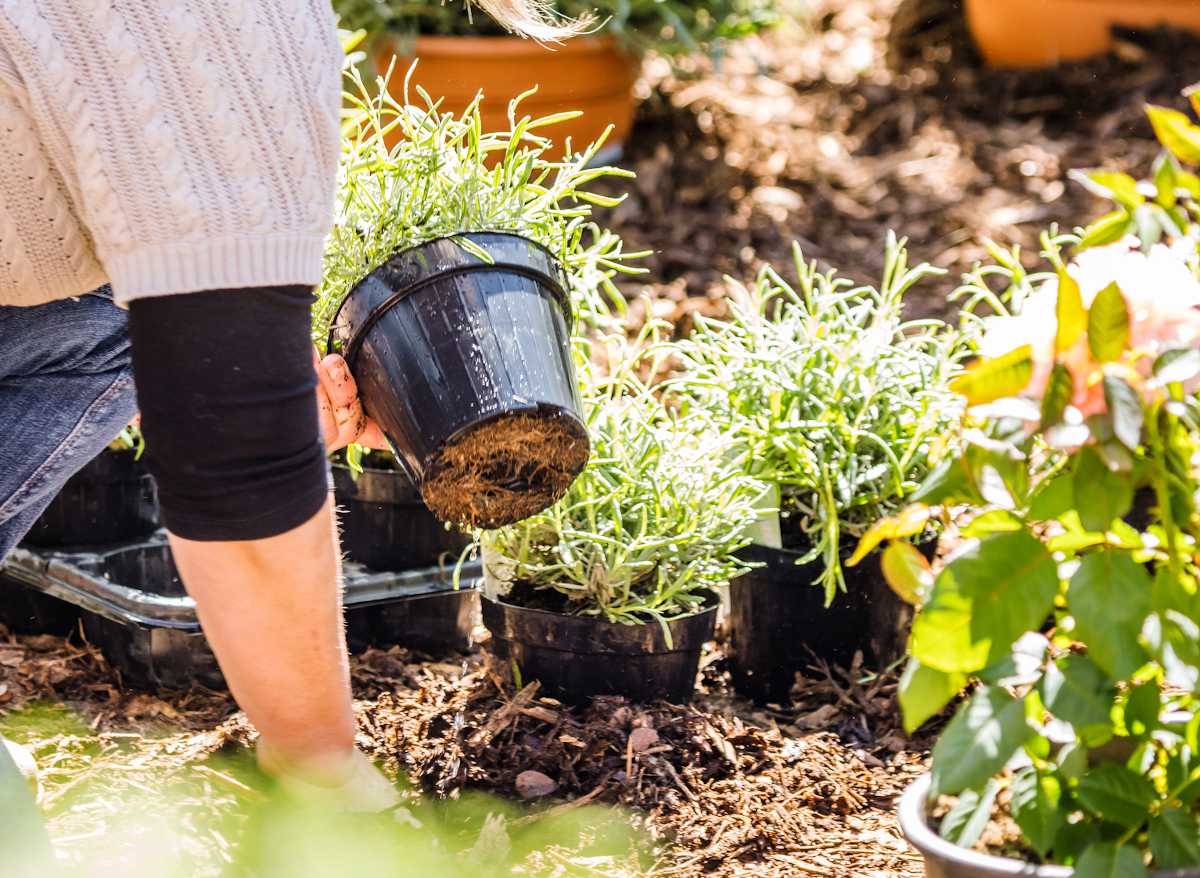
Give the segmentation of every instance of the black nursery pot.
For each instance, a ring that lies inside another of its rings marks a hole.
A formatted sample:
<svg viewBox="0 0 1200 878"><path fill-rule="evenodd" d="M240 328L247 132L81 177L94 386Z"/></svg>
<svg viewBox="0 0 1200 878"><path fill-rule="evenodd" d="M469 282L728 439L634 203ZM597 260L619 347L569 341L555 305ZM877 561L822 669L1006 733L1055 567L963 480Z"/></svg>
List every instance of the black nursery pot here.
<svg viewBox="0 0 1200 878"><path fill-rule="evenodd" d="M406 473L398 470L367 468L355 479L347 465L332 466L337 504L342 511L340 517L343 550L351 560L378 571L399 571L454 562L469 541L467 535L455 530L448 530L426 506Z"/></svg>
<svg viewBox="0 0 1200 878"><path fill-rule="evenodd" d="M357 285L342 304L331 331L331 345L343 350L368 412L379 424L431 510L443 520L495 528L534 515L560 498L586 463L589 449L569 347L571 315L564 271L549 251L524 237L503 233L480 233L436 240L397 254ZM488 253L492 262L483 261L463 247L462 238Z"/></svg>
<svg viewBox="0 0 1200 878"><path fill-rule="evenodd" d="M672 636L669 644L660 624L623 625L592 617L582 617L517 606L483 597L482 602L483 620L491 635L487 648L504 668L515 662L523 682L541 681L541 692L569 703L578 703L598 695L621 695L635 701L665 700L677 703L687 702L693 693L703 644L713 637L717 611L716 601L700 613L667 623Z"/></svg>
<svg viewBox="0 0 1200 878"><path fill-rule="evenodd" d="M800 565L801 552L752 545L739 554L744 560L763 565L732 581L730 588L731 609L732 673L735 690L761 703L786 701L797 671L812 663L814 656L835 664L849 664L858 650L878 664L889 664L904 653L913 610L890 589L879 570L875 555L853 568L844 568L847 592L838 594L830 608L825 606L825 590L812 584L824 570L821 560Z"/></svg>
<svg viewBox="0 0 1200 878"><path fill-rule="evenodd" d="M70 478L59 493L33 525L23 542L39 549L102 545L141 539L153 533L160 525L154 480L133 451L116 451L106 450Z"/></svg>

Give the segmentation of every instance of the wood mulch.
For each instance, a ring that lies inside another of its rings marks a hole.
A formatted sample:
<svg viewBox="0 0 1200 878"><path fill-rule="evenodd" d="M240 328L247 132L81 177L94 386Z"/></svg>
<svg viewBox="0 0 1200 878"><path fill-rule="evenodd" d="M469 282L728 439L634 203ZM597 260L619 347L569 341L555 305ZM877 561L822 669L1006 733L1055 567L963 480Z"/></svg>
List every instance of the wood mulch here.
<svg viewBox="0 0 1200 878"><path fill-rule="evenodd" d="M777 876L810 874L919 876L919 860L898 834L893 815L897 795L925 764L925 740L910 741L896 728L895 675L815 666L799 678L792 703L760 710L729 692L720 648L706 653L698 697L689 705L636 705L608 697L573 709L538 695L536 683L517 691L477 654L435 661L397 649L371 651L353 660L361 745L395 775L412 778L423 797L453 800L474 790L518 799L532 776L553 785L553 792L535 797L513 828L559 817L584 805L612 805L642 834L634 856L612 859L608 874L630 876ZM210 757L245 766L254 735L227 695L204 690L154 695L127 691L97 650L77 638L7 636L0 631L0 728L33 747L43 769L44 801L53 834L70 858L91 857L94 844L121 817L129 794L171 802L181 854L191 858L195 874L218 874L222 852L236 850L239 821L228 819L263 797L262 783L252 773L228 771ZM549 875L566 863L583 861L600 868L583 838L531 853L513 867L521 874Z"/></svg>
<svg viewBox="0 0 1200 878"><path fill-rule="evenodd" d="M1000 71L985 68L971 42L958 0L804 0L811 13L779 33L734 45L716 67L701 61L681 73L652 60L640 85L646 96L625 162L639 176L620 183L631 197L609 217L634 248L656 250L647 284L626 284L630 298L646 293L655 315L685 327L693 310L721 313L725 274L747 281L764 261L788 273L793 240L807 255L859 281L879 281L887 230L908 238L912 262L927 261L948 271L913 300L914 314L948 316L954 309L944 298L964 271L986 256L982 238L1020 244L1029 256L1036 254L1039 232L1054 222L1071 229L1108 211L1106 205L1066 177L1069 170L1101 166L1145 176L1159 149L1143 111L1146 101L1186 108L1180 91L1200 77L1200 39L1177 32L1122 34L1113 55L1052 70ZM634 303L635 317L646 305Z"/></svg>

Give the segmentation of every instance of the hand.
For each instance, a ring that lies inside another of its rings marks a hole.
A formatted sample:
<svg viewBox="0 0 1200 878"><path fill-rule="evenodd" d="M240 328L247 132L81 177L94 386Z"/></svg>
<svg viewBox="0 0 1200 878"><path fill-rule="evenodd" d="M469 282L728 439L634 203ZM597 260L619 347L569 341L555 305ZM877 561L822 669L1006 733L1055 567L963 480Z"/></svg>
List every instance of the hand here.
<svg viewBox="0 0 1200 878"><path fill-rule="evenodd" d="M343 357L337 354L329 354L322 360L314 347L313 358L318 377L317 396L321 429L328 451L336 451L350 444L357 444L373 449L386 450L388 445L378 425L365 415L358 395L356 383Z"/></svg>

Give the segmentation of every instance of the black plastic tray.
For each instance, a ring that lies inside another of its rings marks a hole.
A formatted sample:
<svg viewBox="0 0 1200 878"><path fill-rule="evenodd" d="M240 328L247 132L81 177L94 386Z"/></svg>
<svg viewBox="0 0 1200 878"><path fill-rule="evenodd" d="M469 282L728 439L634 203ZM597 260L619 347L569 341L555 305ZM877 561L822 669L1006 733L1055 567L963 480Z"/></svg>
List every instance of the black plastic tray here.
<svg viewBox="0 0 1200 878"><path fill-rule="evenodd" d="M131 686L181 688L197 683L218 688L225 684L200 628L193 601L184 593L164 538L158 537L140 543L94 552L58 552L22 547L15 549L0 568L0 621L15 632L65 634L82 623L83 631ZM477 565L464 569L459 590L454 587L452 567L379 573L347 561L344 566L347 637L353 653L375 646L401 645L436 654L467 649L479 614Z"/></svg>

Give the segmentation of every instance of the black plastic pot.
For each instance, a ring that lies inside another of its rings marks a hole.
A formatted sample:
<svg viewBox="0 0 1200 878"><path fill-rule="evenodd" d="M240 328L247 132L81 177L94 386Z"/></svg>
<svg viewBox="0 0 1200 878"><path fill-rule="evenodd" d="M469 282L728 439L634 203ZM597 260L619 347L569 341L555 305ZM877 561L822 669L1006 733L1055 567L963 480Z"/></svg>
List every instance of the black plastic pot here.
<svg viewBox="0 0 1200 878"><path fill-rule="evenodd" d="M904 653L913 610L886 585L874 556L853 568L845 568L846 592L838 594L830 608L825 606L825 590L812 584L824 570L821 560L802 565L797 563L804 553L751 545L740 554L745 560L764 565L733 581L730 587L731 613L732 673L735 690L761 703L786 701L797 672L813 662L814 656L835 664L849 664L857 651L879 664L889 664Z"/></svg>
<svg viewBox="0 0 1200 878"><path fill-rule="evenodd" d="M4 564L4 577L18 586L0 591L0 607L7 618L9 598L16 593L35 600L47 612L57 604L82 622L85 635L120 673L124 684L147 688L184 688L197 683L215 688L223 686L223 677L202 633L192 599L186 595L167 545L158 540L101 552L57 553L19 547ZM478 610L476 569L464 571L463 588L456 591L449 570L429 569L397 573L371 573L350 564L346 567L344 599L348 638L352 650L400 645L435 653L468 649Z"/></svg>
<svg viewBox="0 0 1200 878"><path fill-rule="evenodd" d="M486 647L503 667L516 666L523 682L540 681L542 692L569 703L580 703L595 695L621 695L635 701L665 700L678 703L689 700L694 690L702 646L713 637L717 611L716 601L701 613L668 623L670 644L659 624L623 625L592 617L581 617L516 606L483 597L483 622L492 635Z"/></svg>
<svg viewBox="0 0 1200 878"><path fill-rule="evenodd" d="M1037 865L1022 861L979 853L953 844L941 838L927 823L927 801L931 780L927 773L917 779L902 796L898 810L900 828L907 839L924 857L926 878L1002 878L1006 876L1023 876L1027 878L1071 878L1075 871L1068 867L1049 865ZM1200 878L1200 867L1179 870L1154 872L1149 878Z"/></svg>
<svg viewBox="0 0 1200 878"><path fill-rule="evenodd" d="M69 479L60 492L34 524L24 540L25 544L42 548L58 548L103 545L145 538L160 527L157 500L153 479L133 451L104 451Z"/></svg>
<svg viewBox="0 0 1200 878"><path fill-rule="evenodd" d="M470 538L457 530L449 529L427 508L407 474L398 470L367 468L355 479L347 465L332 466L336 500L339 507L342 549L350 559L374 570L405 570L442 564L453 565Z"/></svg>
<svg viewBox="0 0 1200 878"><path fill-rule="evenodd" d="M77 607L48 595L11 576L0 574L0 622L13 634L50 634L58 636L68 636L77 626L82 615Z"/></svg>
<svg viewBox="0 0 1200 878"><path fill-rule="evenodd" d="M331 331L331 347L340 347L357 382L366 410L379 424L428 505L441 519L493 528L536 514L558 499L587 462L588 444L569 348L571 314L563 271L549 250L514 234L488 233L436 240L396 255L356 286L341 306ZM472 447L472 436L497 429L501 421L525 424L528 417L543 431L515 452L502 456L485 441L467 457L493 491L485 491L461 477L460 449ZM491 262L483 261L463 247L462 238L489 254Z"/></svg>

